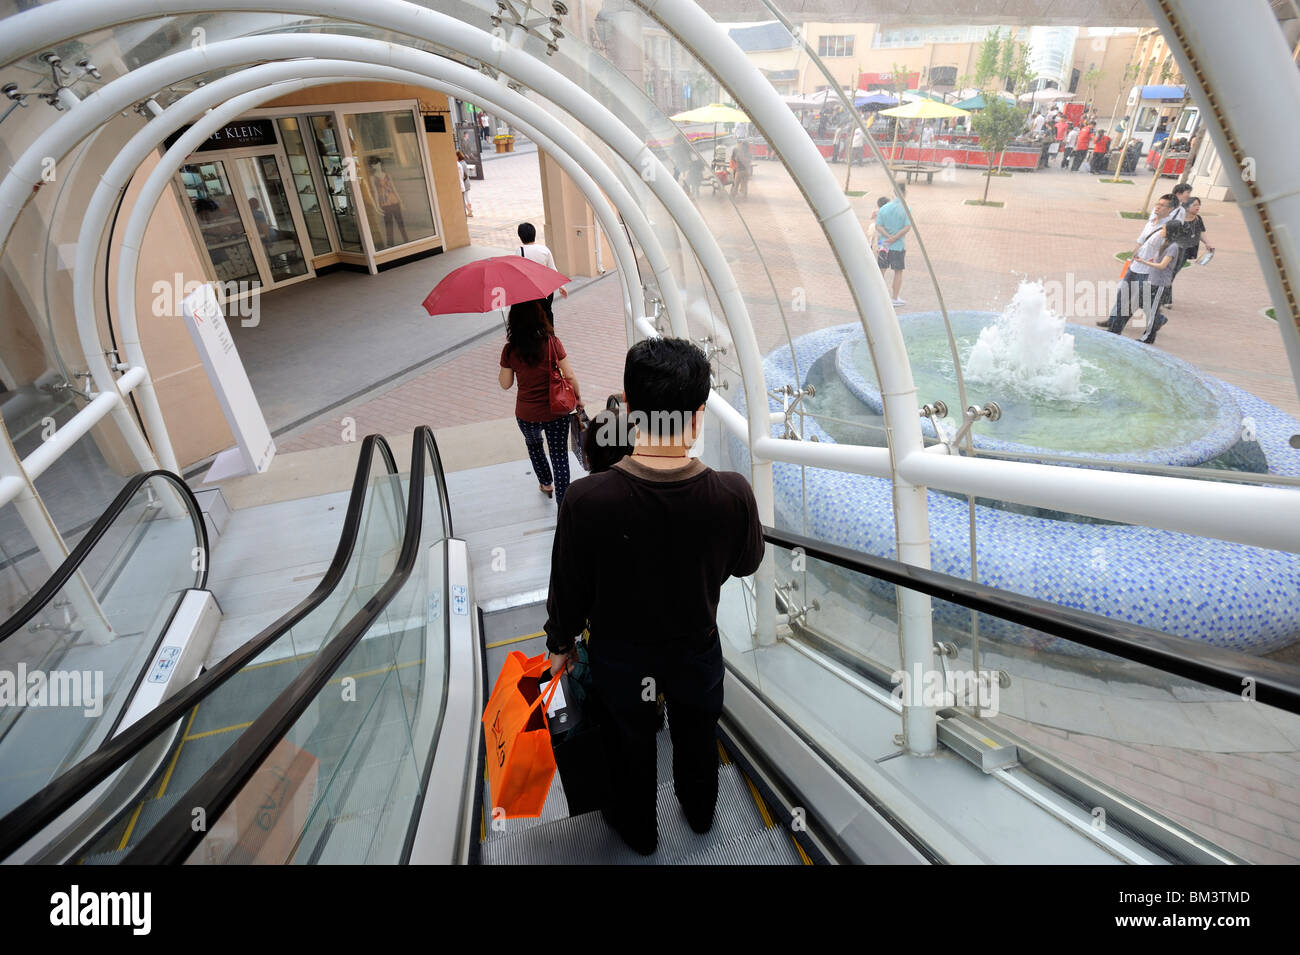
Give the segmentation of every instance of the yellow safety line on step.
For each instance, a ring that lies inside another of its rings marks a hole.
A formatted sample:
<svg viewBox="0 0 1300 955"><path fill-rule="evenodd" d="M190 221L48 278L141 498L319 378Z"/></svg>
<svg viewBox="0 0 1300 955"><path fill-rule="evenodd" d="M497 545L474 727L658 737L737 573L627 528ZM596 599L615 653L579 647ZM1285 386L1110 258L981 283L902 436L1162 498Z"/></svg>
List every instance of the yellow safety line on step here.
<svg viewBox="0 0 1300 955"><path fill-rule="evenodd" d="M486 649L491 649L522 642L539 637L545 636L545 630L484 645Z"/></svg>
<svg viewBox="0 0 1300 955"><path fill-rule="evenodd" d="M749 790L766 828L772 828L775 823L759 793L752 781L747 776L743 776L746 784Z"/></svg>
<svg viewBox="0 0 1300 955"><path fill-rule="evenodd" d="M804 866L812 866L813 862L791 833L790 837L799 856Z"/></svg>
<svg viewBox="0 0 1300 955"><path fill-rule="evenodd" d="M251 721L206 731L183 737L183 742L191 741L205 738L236 730L241 730L253 725Z"/></svg>
<svg viewBox="0 0 1300 955"><path fill-rule="evenodd" d="M731 765L731 761L729 755L719 740L717 746L720 758L720 761L724 766Z"/></svg>
<svg viewBox="0 0 1300 955"><path fill-rule="evenodd" d="M197 710L201 704L197 704L191 712L189 720L182 735L182 739L175 752L172 760L163 779L159 790L155 798L161 798L165 793L185 743L185 738L189 735L189 731L197 715Z"/></svg>
<svg viewBox="0 0 1300 955"><path fill-rule="evenodd" d="M133 813L122 838L117 848L121 850L125 849L129 842L131 834L144 806L144 802L140 802Z"/></svg>

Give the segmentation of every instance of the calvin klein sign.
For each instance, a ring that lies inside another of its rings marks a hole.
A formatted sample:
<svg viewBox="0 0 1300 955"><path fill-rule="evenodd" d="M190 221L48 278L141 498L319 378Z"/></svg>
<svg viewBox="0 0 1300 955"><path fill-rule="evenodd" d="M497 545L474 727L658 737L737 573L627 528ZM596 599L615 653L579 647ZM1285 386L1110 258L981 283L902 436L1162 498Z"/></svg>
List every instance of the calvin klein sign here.
<svg viewBox="0 0 1300 955"><path fill-rule="evenodd" d="M201 152L263 146L276 146L277 140L273 119L242 119L225 125L215 132L194 151ZM167 148L171 147L190 127L186 125L165 140Z"/></svg>

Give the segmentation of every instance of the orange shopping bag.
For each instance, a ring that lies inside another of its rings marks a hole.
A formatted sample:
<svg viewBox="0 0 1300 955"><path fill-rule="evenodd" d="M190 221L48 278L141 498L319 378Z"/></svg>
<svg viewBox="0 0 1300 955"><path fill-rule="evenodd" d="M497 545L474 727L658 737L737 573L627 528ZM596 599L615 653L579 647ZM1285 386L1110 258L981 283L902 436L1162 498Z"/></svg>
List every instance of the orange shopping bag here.
<svg viewBox="0 0 1300 955"><path fill-rule="evenodd" d="M506 818L540 816L556 771L556 767L545 710L549 707L560 681L553 680L544 698L539 689L539 678L549 667L546 653L529 659L521 651L511 651L492 691L483 719L489 789L493 810L502 809Z"/></svg>

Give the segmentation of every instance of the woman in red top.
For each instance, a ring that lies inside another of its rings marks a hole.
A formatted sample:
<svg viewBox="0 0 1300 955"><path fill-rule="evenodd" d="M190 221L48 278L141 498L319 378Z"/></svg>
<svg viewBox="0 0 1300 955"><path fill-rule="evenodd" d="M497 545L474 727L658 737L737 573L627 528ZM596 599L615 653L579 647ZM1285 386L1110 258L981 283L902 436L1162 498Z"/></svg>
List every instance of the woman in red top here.
<svg viewBox="0 0 1300 955"><path fill-rule="evenodd" d="M539 481L539 490L561 504L569 483L569 471L567 442L570 426L568 413L556 415L550 409L550 377L553 362L557 362L564 378L570 382L578 399L577 407L583 407L578 383L563 348L540 301L530 301L511 306L507 326L507 342L501 353L499 383L507 391L518 380L515 416L524 437L529 456ZM543 433L550 459L550 466L543 451Z"/></svg>

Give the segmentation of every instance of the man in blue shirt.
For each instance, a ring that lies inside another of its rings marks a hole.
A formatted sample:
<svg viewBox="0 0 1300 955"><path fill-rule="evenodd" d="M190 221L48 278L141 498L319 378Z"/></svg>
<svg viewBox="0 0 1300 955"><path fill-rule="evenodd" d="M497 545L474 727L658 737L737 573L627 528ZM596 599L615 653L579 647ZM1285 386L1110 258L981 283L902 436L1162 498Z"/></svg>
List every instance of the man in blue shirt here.
<svg viewBox="0 0 1300 955"><path fill-rule="evenodd" d="M900 295L905 256L905 236L911 227L910 218L901 200L905 193L905 183L896 183L897 197L879 209L876 218L876 226L879 239L884 243L884 249L878 258L878 262L882 270L893 269L892 290L893 306L899 306L905 304Z"/></svg>

